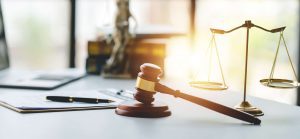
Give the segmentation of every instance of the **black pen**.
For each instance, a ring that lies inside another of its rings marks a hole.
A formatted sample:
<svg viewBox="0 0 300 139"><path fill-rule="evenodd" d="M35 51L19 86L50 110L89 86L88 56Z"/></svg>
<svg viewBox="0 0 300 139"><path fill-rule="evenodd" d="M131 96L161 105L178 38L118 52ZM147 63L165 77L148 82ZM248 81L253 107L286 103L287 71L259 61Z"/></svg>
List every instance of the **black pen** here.
<svg viewBox="0 0 300 139"><path fill-rule="evenodd" d="M76 102L91 103L95 104L100 103L110 103L115 101L107 99L91 98L86 98L78 97L62 96L46 96L46 99L51 101L58 102Z"/></svg>

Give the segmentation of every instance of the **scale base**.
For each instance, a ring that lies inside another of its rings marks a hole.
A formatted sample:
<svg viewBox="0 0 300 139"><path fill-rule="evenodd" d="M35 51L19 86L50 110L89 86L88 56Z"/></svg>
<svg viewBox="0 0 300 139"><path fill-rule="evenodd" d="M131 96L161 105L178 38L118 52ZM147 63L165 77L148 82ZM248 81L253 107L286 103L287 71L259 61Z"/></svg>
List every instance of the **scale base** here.
<svg viewBox="0 0 300 139"><path fill-rule="evenodd" d="M152 118L166 117L171 115L171 113L169 110L168 106L162 103L156 102L147 105L139 102L137 101L128 101L121 104L116 108L115 112L119 115L133 117Z"/></svg>
<svg viewBox="0 0 300 139"><path fill-rule="evenodd" d="M247 101L244 101L234 107L236 108L236 109L250 114L254 116L262 116L265 114L260 109L253 106Z"/></svg>

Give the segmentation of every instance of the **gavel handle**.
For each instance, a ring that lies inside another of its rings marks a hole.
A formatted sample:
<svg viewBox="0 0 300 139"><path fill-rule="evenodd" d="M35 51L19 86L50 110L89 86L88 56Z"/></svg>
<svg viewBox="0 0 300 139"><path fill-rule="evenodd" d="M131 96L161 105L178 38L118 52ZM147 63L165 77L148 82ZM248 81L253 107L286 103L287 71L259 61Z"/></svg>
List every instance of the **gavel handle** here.
<svg viewBox="0 0 300 139"><path fill-rule="evenodd" d="M159 83L156 83L155 85L155 89L158 93L159 92L175 96L181 98L199 105L209 109L234 118L251 123L255 124L256 125L260 125L261 121L261 120L247 113L231 108L214 102L204 99L186 94L181 92L177 90L174 90L166 86Z"/></svg>

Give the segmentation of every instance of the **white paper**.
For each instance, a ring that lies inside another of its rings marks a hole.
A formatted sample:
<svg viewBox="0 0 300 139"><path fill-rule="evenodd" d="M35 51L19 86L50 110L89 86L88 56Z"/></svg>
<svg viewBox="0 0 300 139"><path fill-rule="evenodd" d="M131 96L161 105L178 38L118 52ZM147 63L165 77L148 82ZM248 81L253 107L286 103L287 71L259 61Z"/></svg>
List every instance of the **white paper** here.
<svg viewBox="0 0 300 139"><path fill-rule="evenodd" d="M16 93L8 93L0 94L0 101L8 104L14 107L21 109L51 109L64 108L85 107L101 106L105 107L116 106L121 102L125 100L100 93L96 90L87 90L89 91L73 92L65 92L45 93L38 94L38 93L33 94L23 93L22 92ZM110 103L104 103L92 104L88 103L72 102L73 103L55 102L47 100L46 100L46 96L62 96L81 97L92 98L109 99L114 101L116 102Z"/></svg>

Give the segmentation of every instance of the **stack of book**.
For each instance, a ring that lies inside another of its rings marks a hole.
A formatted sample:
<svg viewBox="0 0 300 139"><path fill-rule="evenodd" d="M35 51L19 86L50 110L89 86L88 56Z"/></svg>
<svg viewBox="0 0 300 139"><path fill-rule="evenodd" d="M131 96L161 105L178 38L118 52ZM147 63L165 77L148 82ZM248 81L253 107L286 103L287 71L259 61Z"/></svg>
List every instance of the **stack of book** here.
<svg viewBox="0 0 300 139"><path fill-rule="evenodd" d="M140 65L142 65L144 63L152 63L157 65L161 67L164 72L164 62L166 54L166 47L165 40L161 39L143 39L141 40L136 40L133 44L132 46L128 47L129 65L129 71L132 77L137 77L137 75L140 71Z"/></svg>
<svg viewBox="0 0 300 139"><path fill-rule="evenodd" d="M131 45L127 47L126 52L128 56L129 64L129 70L128 72L130 73L131 77L135 78L140 70L139 66L145 63L152 63L157 65L164 69L164 62L166 54L166 47L165 40L163 39L135 39ZM87 58L86 69L88 73L93 74L97 74L101 73L101 71L112 50L112 47L108 45L105 41L89 41L88 44L88 51L89 57Z"/></svg>

